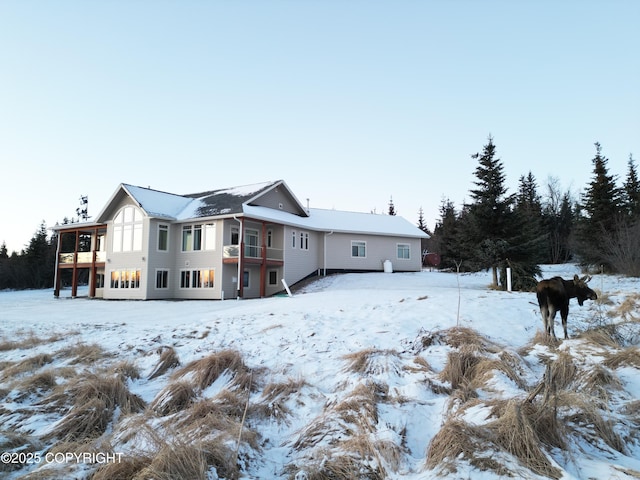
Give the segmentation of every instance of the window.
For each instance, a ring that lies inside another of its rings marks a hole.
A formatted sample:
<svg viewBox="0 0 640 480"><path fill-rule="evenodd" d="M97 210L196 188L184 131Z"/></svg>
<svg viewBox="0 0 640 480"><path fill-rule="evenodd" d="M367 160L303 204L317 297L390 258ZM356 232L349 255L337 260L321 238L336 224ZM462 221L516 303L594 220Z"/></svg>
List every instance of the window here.
<svg viewBox="0 0 640 480"><path fill-rule="evenodd" d="M167 289L168 287L168 278L169 270L159 269L157 270L156 271L156 289Z"/></svg>
<svg viewBox="0 0 640 480"><path fill-rule="evenodd" d="M273 246L273 230L269 229L270 230L267 230L266 242L266 246L269 248L272 248Z"/></svg>
<svg viewBox="0 0 640 480"><path fill-rule="evenodd" d="M214 269L198 269L196 270L182 270L180 278L180 288L214 288Z"/></svg>
<svg viewBox="0 0 640 480"><path fill-rule="evenodd" d="M211 250L215 249L215 224L197 224L195 225L185 225L182 229L182 252L191 251Z"/></svg>
<svg viewBox="0 0 640 480"><path fill-rule="evenodd" d="M142 251L142 230L143 214L139 209L133 206L126 206L117 214L113 221L114 234L113 243L113 252L119 252Z"/></svg>
<svg viewBox="0 0 640 480"><path fill-rule="evenodd" d="M269 285L277 285L278 281L278 274L277 270L270 270L268 276L268 281Z"/></svg>
<svg viewBox="0 0 640 480"><path fill-rule="evenodd" d="M136 289L140 287L141 269L123 269L121 270L115 270L111 272L110 288Z"/></svg>
<svg viewBox="0 0 640 480"><path fill-rule="evenodd" d="M164 224L158 224L158 251L168 251L169 230L169 226Z"/></svg>
<svg viewBox="0 0 640 480"><path fill-rule="evenodd" d="M294 248L296 247L296 232L294 231L292 231L292 242L291 247Z"/></svg>
<svg viewBox="0 0 640 480"><path fill-rule="evenodd" d="M101 273L98 273L96 276L96 288L104 288L105 275Z"/></svg>
<svg viewBox="0 0 640 480"><path fill-rule="evenodd" d="M239 245L239 228L237 227L231 227L231 245Z"/></svg>
<svg viewBox="0 0 640 480"><path fill-rule="evenodd" d="M258 245L259 241L259 235L257 230L248 229L245 231L246 239L245 254L247 257L258 258L260 255L260 249Z"/></svg>
<svg viewBox="0 0 640 480"><path fill-rule="evenodd" d="M249 288L250 284L249 279L250 281L250 273L248 270L244 270L243 275L243 287L245 288Z"/></svg>
<svg viewBox="0 0 640 480"><path fill-rule="evenodd" d="M303 250L308 250L309 248L309 233L307 232L300 232L300 249Z"/></svg>
<svg viewBox="0 0 640 480"><path fill-rule="evenodd" d="M366 257L366 242L356 241L352 241L351 244L352 253L351 256L354 257Z"/></svg>
<svg viewBox="0 0 640 480"><path fill-rule="evenodd" d="M400 259L410 259L410 245L408 244L397 244L397 258Z"/></svg>

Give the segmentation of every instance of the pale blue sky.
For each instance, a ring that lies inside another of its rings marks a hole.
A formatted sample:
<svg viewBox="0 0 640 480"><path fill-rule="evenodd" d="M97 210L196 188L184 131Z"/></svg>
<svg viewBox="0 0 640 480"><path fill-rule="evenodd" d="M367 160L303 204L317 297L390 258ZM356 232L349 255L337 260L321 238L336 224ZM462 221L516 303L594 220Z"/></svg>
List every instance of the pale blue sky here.
<svg viewBox="0 0 640 480"><path fill-rule="evenodd" d="M421 206L428 226L433 229L443 197L461 205L473 184L477 161L469 156L481 150L491 133L503 163L510 192L515 192L519 176L533 171L543 192L549 175L559 178L563 187L579 193L591 178L594 142L600 141L611 172L624 179L630 152L640 159L640 2L636 0L568 1L269 1L64 1L0 1L0 238L10 251L23 249L44 219L48 226L74 215L80 195L89 195L89 214L96 215L121 182L177 193L189 193L283 178L304 204L308 197L312 207L385 212L391 195L398 213L415 224Z"/></svg>

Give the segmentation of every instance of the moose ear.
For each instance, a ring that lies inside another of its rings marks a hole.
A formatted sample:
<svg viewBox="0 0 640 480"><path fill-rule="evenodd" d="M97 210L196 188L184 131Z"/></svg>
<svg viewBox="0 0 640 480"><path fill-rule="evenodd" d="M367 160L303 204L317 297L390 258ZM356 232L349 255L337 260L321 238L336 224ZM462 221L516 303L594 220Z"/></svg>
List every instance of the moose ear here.
<svg viewBox="0 0 640 480"><path fill-rule="evenodd" d="M574 283L576 283L577 284L580 280L577 274L575 274L573 279Z"/></svg>

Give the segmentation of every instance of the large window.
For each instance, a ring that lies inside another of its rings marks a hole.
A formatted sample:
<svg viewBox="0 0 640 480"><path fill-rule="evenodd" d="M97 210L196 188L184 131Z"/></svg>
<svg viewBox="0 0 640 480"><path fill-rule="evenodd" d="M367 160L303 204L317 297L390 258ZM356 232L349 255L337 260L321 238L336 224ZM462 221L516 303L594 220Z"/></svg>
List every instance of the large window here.
<svg viewBox="0 0 640 480"><path fill-rule="evenodd" d="M215 276L214 273L214 269L199 269L195 270L182 270L180 278L180 288L213 288Z"/></svg>
<svg viewBox="0 0 640 480"><path fill-rule="evenodd" d="M158 251L168 251L169 233L169 226L165 224L158 224Z"/></svg>
<svg viewBox="0 0 640 480"><path fill-rule="evenodd" d="M133 206L126 206L115 216L113 223L114 232L113 243L113 252L119 252L142 251L143 218L143 214L139 209Z"/></svg>
<svg viewBox="0 0 640 480"><path fill-rule="evenodd" d="M354 257L366 257L366 242L358 241L352 241L351 244L351 249L352 251L351 256Z"/></svg>
<svg viewBox="0 0 640 480"><path fill-rule="evenodd" d="M141 269L122 269L120 270L115 270L111 271L111 276L110 287L114 289L116 288L129 289L136 289L140 287Z"/></svg>
<svg viewBox="0 0 640 480"><path fill-rule="evenodd" d="M410 259L410 245L408 244L397 244L397 258L400 259Z"/></svg>
<svg viewBox="0 0 640 480"><path fill-rule="evenodd" d="M198 224L194 225L185 225L182 229L182 251L191 251L212 250L215 248L215 224Z"/></svg>

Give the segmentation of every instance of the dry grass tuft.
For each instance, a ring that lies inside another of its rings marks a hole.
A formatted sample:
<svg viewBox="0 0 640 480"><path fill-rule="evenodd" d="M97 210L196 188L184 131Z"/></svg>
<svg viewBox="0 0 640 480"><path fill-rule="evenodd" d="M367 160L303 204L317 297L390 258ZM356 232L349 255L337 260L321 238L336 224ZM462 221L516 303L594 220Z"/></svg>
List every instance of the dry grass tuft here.
<svg viewBox="0 0 640 480"><path fill-rule="evenodd" d="M577 337L590 343L595 345L614 348L619 348L621 345L621 339L616 326L612 324L608 325L603 325L593 328L588 329L580 333Z"/></svg>
<svg viewBox="0 0 640 480"><path fill-rule="evenodd" d="M111 354L106 351L98 344L88 344L80 343L78 345L56 352L55 356L63 358L67 358L71 359L70 364L74 365L82 363L83 364L93 364L99 361L112 356Z"/></svg>
<svg viewBox="0 0 640 480"><path fill-rule="evenodd" d="M172 347L164 346L157 350L160 355L159 360L151 373L148 377L149 381L150 380L163 375L169 370L179 366L180 362L178 357L175 351Z"/></svg>
<svg viewBox="0 0 640 480"><path fill-rule="evenodd" d="M636 346L631 346L617 351L613 353L609 353L603 363L607 367L615 369L622 365L631 366L638 368L640 368L640 349Z"/></svg>
<svg viewBox="0 0 640 480"><path fill-rule="evenodd" d="M353 372L358 374L365 375L384 374L391 370L398 374L400 369L398 364L399 354L393 350L385 350L371 348L349 354L342 357L350 362L348 369Z"/></svg>
<svg viewBox="0 0 640 480"><path fill-rule="evenodd" d="M196 393L191 383L184 381L174 381L165 386L157 395L151 403L150 407L157 415L164 416L172 414L185 409L191 405L196 397Z"/></svg>
<svg viewBox="0 0 640 480"><path fill-rule="evenodd" d="M201 359L191 362L173 374L172 378L175 379L187 377L192 378L197 388L203 390L212 384L226 371L233 373L233 383L239 387L245 389L250 388L251 382L251 373L244 363L241 355L238 351L232 350L222 350Z"/></svg>
<svg viewBox="0 0 640 480"><path fill-rule="evenodd" d="M479 429L455 417L447 420L432 439L427 448L426 459L426 466L430 469L434 469L438 468L442 473L456 473L455 462L461 458L469 461L473 461L476 457L476 452L482 449L482 445L487 443L482 440L481 433Z"/></svg>
<svg viewBox="0 0 640 480"><path fill-rule="evenodd" d="M89 480L119 480L139 478L138 474L146 468L151 462L151 457L147 455L132 455L128 456L124 456L117 462L111 462L100 465L89 478Z"/></svg>
<svg viewBox="0 0 640 480"><path fill-rule="evenodd" d="M196 445L176 441L166 445L158 452L155 455L147 466L137 473L135 479L173 480L177 479L206 480L207 469L207 463L204 451Z"/></svg>
<svg viewBox="0 0 640 480"><path fill-rule="evenodd" d="M576 376L577 369L570 354L561 350L557 355L556 359L551 362L550 367L550 377L549 381L557 391L565 388L571 384Z"/></svg>
<svg viewBox="0 0 640 480"><path fill-rule="evenodd" d="M53 357L48 354L39 354L32 357L27 358L19 362L8 365L3 369L2 376L2 381L28 373L30 373L53 361Z"/></svg>
<svg viewBox="0 0 640 480"><path fill-rule="evenodd" d="M481 358L478 355L477 347L473 345L463 346L458 350L452 350L448 355L447 362L444 368L439 375L440 380L450 383L453 389L457 389L463 386L470 384L474 376L475 370Z"/></svg>
<svg viewBox="0 0 640 480"><path fill-rule="evenodd" d="M626 451L624 442L614 429L614 424L612 420L604 418L600 410L591 397L578 393L565 391L558 394L558 404L568 410L569 414L564 417L565 422L581 427L574 429L574 433L583 437L592 444L597 445L601 441L613 449L624 454Z"/></svg>
<svg viewBox="0 0 640 480"><path fill-rule="evenodd" d="M111 421L117 406L123 414L140 412L145 406L144 401L139 397L130 393L122 377L118 375L90 375L84 378L75 379L71 384L58 386L57 391L43 400L40 404L57 406L63 409L68 399L72 399L73 407L45 438L58 438L67 441L77 441L86 438L95 438L103 433Z"/></svg>
<svg viewBox="0 0 640 480"><path fill-rule="evenodd" d="M254 412L262 412L260 416L271 418L278 420L284 420L291 412L286 403L291 396L299 392L308 383L302 379L289 378L286 382L269 383L263 389L259 405L253 407Z"/></svg>
<svg viewBox="0 0 640 480"><path fill-rule="evenodd" d="M547 456L539 447L540 441L536 430L532 424L531 417L524 413L522 403L518 401L509 401L505 407L500 417L488 425L494 442L514 456L525 467L536 473L550 478L559 479L562 475L561 471L551 464Z"/></svg>

